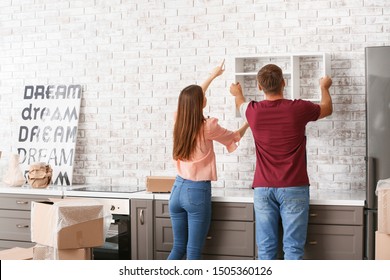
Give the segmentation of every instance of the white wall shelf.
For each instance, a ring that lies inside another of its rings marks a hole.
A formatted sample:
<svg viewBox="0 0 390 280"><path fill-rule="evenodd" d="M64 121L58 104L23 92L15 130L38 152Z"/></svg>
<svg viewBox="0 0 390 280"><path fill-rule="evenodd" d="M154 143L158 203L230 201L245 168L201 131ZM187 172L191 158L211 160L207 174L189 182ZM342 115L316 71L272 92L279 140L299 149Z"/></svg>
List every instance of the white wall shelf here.
<svg viewBox="0 0 390 280"><path fill-rule="evenodd" d="M321 94L319 86L319 79L323 76L330 75L331 70L330 55L327 53L296 53L292 54L258 55L235 57L235 80L240 83L243 89L244 95L247 101L254 100L259 101L264 99L263 93L258 91L256 77L259 70L267 64L276 64L282 69L286 84L284 94L285 98L292 99L300 99L309 100L315 102L319 102L321 98ZM236 116L239 116L239 112L236 112Z"/></svg>

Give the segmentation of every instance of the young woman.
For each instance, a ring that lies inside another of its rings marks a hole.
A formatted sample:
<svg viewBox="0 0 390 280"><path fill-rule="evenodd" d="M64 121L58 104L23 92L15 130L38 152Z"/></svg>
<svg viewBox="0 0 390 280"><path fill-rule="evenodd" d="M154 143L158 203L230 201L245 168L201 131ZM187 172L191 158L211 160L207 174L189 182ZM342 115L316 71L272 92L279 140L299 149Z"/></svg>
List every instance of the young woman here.
<svg viewBox="0 0 390 280"><path fill-rule="evenodd" d="M195 85L188 86L182 90L179 97L173 136L173 157L175 161L178 174L172 190L169 202L169 208L173 231L174 244L168 259L181 259L186 255L188 260L200 259L205 239L208 232L211 219L211 181L217 181L216 163L213 141L217 141L225 146L229 152L233 152L237 147L236 143L241 139L248 127L247 122L238 130L234 132L221 127L216 118L206 118L203 114L203 109L206 105L207 100L205 96L205 92L212 81L224 72L224 62L219 66L215 67L210 75L201 86Z"/></svg>

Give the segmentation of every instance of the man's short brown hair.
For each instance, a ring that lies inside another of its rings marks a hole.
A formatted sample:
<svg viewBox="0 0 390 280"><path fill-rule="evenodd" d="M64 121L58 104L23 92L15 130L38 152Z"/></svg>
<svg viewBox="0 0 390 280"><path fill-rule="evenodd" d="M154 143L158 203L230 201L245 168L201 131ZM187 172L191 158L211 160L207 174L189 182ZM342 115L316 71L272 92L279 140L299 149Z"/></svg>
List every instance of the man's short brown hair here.
<svg viewBox="0 0 390 280"><path fill-rule="evenodd" d="M282 91L283 83L283 76L282 69L276 65L272 64L267 64L260 69L257 75L257 80L262 89L265 93L276 94L280 93Z"/></svg>

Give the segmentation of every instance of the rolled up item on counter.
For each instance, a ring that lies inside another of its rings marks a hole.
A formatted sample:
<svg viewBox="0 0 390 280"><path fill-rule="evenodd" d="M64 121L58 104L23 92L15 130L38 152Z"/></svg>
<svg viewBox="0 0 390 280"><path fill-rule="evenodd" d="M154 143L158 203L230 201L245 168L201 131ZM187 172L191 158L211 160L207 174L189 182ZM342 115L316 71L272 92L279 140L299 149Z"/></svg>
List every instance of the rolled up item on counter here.
<svg viewBox="0 0 390 280"><path fill-rule="evenodd" d="M25 184L26 182L24 175L19 163L19 155L17 154L11 154L10 156L8 169L3 178L3 182L7 185L13 187L19 187Z"/></svg>

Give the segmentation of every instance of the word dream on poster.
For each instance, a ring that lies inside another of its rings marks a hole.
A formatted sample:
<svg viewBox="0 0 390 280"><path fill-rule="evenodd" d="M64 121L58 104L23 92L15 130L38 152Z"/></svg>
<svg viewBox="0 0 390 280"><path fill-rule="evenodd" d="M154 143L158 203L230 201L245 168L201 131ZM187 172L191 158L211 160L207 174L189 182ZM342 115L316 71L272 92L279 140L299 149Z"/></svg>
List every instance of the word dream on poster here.
<svg viewBox="0 0 390 280"><path fill-rule="evenodd" d="M18 144L17 151L20 156L20 164L27 174L29 167L32 163L40 162L49 163L53 170L52 184L57 185L72 185L73 167L75 152L82 89L81 85L51 85L45 86L41 85L31 86L25 86L23 98L23 108L20 114L20 120L18 128Z"/></svg>

